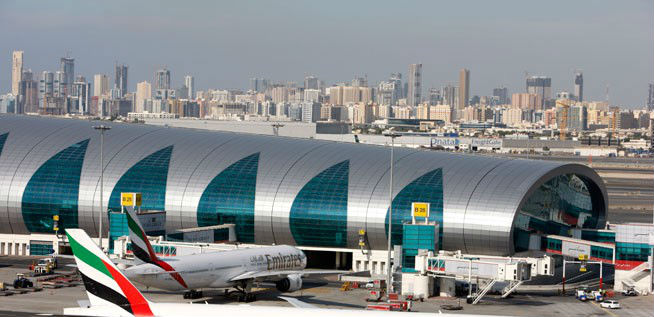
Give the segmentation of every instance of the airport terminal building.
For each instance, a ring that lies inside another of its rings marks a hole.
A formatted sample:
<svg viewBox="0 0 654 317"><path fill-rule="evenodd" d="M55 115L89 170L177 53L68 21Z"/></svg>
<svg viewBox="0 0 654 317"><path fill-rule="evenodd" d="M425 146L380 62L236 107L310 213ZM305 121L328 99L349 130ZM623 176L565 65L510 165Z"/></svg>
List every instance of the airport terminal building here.
<svg viewBox="0 0 654 317"><path fill-rule="evenodd" d="M104 134L104 166L100 167L100 133L92 128L101 122L24 116L0 115L0 234L53 234L53 215L59 215L59 228L79 227L96 237L101 216L107 229L108 214L100 210L100 170L104 168L104 206L111 210L120 210L120 192L142 192L142 209L166 211L166 230L235 223L236 238L243 243L282 244L341 249L359 249L359 231L364 228L371 249L386 249L389 202L390 147L295 138L106 122L112 128ZM603 182L593 170L584 165L457 154L397 147L395 151L392 199L393 242L398 245L402 239L402 224L411 220L411 202L428 202L431 207L430 220L438 223L439 248L472 254L510 255L533 247L535 235L544 234L573 236L577 229L605 228L608 198Z"/></svg>

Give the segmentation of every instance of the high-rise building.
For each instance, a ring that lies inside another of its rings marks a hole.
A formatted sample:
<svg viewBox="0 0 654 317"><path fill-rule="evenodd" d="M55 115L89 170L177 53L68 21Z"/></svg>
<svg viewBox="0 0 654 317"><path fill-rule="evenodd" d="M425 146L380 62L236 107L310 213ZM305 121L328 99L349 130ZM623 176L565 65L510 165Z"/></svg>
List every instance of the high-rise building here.
<svg viewBox="0 0 654 317"><path fill-rule="evenodd" d="M304 89L313 89L315 90L319 89L319 81L317 77L313 76L306 76L304 80Z"/></svg>
<svg viewBox="0 0 654 317"><path fill-rule="evenodd" d="M170 71L165 68L164 68L157 71L156 70L154 81L155 90L163 90L161 89L169 90L171 86L171 78Z"/></svg>
<svg viewBox="0 0 654 317"><path fill-rule="evenodd" d="M453 85L449 84L444 87L441 90L443 102L443 104L450 106L453 109L456 104L456 102L458 98L457 89L458 88Z"/></svg>
<svg viewBox="0 0 654 317"><path fill-rule="evenodd" d="M521 109L537 111L542 109L541 96L536 94L526 93L514 93L511 99L511 103L512 107Z"/></svg>
<svg viewBox="0 0 654 317"><path fill-rule="evenodd" d="M47 71L43 71L40 78L39 83L39 88L40 100L43 100L45 96L52 96L54 93L54 74L51 72Z"/></svg>
<svg viewBox="0 0 654 317"><path fill-rule="evenodd" d="M93 91L93 96L100 96L105 95L109 93L109 79L107 75L103 74L95 74L94 76Z"/></svg>
<svg viewBox="0 0 654 317"><path fill-rule="evenodd" d="M352 86L357 87L368 87L368 82L367 77L360 77L356 76L352 81Z"/></svg>
<svg viewBox="0 0 654 317"><path fill-rule="evenodd" d="M647 108L650 112L654 111L654 84L649 84L648 98L647 103Z"/></svg>
<svg viewBox="0 0 654 317"><path fill-rule="evenodd" d="M422 87L421 83L422 79L421 77L422 71L422 64L409 64L408 84L407 101L407 105L415 107L421 102L421 93Z"/></svg>
<svg viewBox="0 0 654 317"><path fill-rule="evenodd" d="M12 84L11 91L14 96L18 96L19 92L19 86L22 79L23 67L23 51L14 51L12 55Z"/></svg>
<svg viewBox="0 0 654 317"><path fill-rule="evenodd" d="M19 85L19 89L18 100L16 109L15 113L34 113L38 111L38 107L39 103L38 98L39 87L38 86L38 82L33 79L33 74L31 70L24 70L21 76L21 80Z"/></svg>
<svg viewBox="0 0 654 317"><path fill-rule="evenodd" d="M135 99L135 112L143 112L147 108L145 105L146 101L152 98L152 88L150 82L144 81L137 84Z"/></svg>
<svg viewBox="0 0 654 317"><path fill-rule="evenodd" d="M120 65L118 64L115 65L115 70L114 87L118 89L120 96L123 97L128 91L128 66L123 64Z"/></svg>
<svg viewBox="0 0 654 317"><path fill-rule="evenodd" d="M75 113L84 114L89 112L90 105L91 101L91 84L87 82L85 78L80 75L72 84L70 103L70 112Z"/></svg>
<svg viewBox="0 0 654 317"><path fill-rule="evenodd" d="M395 105L399 99L403 98L403 88L400 73L392 73L388 81L383 81L378 85L376 93L377 103L381 105Z"/></svg>
<svg viewBox="0 0 654 317"><path fill-rule="evenodd" d="M321 101L320 100L321 95L321 91L317 89L305 89L304 92L304 101L317 102Z"/></svg>
<svg viewBox="0 0 654 317"><path fill-rule="evenodd" d="M551 78L543 76L531 76L526 79L526 87L527 93L539 95L541 100L541 105L546 105L547 101L551 100L552 96L551 89Z"/></svg>
<svg viewBox="0 0 654 317"><path fill-rule="evenodd" d="M251 90L258 93L261 92L265 92L267 89L269 85L269 81L267 79L261 78L251 78L250 81L250 90Z"/></svg>
<svg viewBox="0 0 654 317"><path fill-rule="evenodd" d="M574 94L576 97L577 101L582 102L583 100L583 72L579 71L575 73L574 88Z"/></svg>
<svg viewBox="0 0 654 317"><path fill-rule="evenodd" d="M494 88L493 91L493 97L497 98L497 103L501 105L509 104L510 100L509 99L508 88L504 87L499 87L501 88Z"/></svg>
<svg viewBox="0 0 654 317"><path fill-rule="evenodd" d="M470 95L469 93L470 71L464 68L460 70L459 77L459 93L458 110L462 110L469 105L469 99Z"/></svg>
<svg viewBox="0 0 654 317"><path fill-rule="evenodd" d="M62 57L60 60L60 71L62 74L62 80L60 83L61 89L61 93L64 97L70 94L75 77L74 68L74 58Z"/></svg>
<svg viewBox="0 0 654 317"><path fill-rule="evenodd" d="M184 85L187 91L187 99L191 100L194 99L195 94L195 90L194 77L190 75L186 75L184 79ZM185 96L181 96L179 97L183 97Z"/></svg>
<svg viewBox="0 0 654 317"><path fill-rule="evenodd" d="M56 97L64 97L65 95L65 84L64 73L60 71L56 71L54 76L54 80L53 89L54 90L53 95Z"/></svg>
<svg viewBox="0 0 654 317"><path fill-rule="evenodd" d="M391 75L389 79L389 82L393 82L394 86L395 92L394 92L396 100L400 99L405 98L404 91L404 87L402 84L402 74L400 73L391 73Z"/></svg>
<svg viewBox="0 0 654 317"><path fill-rule="evenodd" d="M302 121L305 122L315 122L320 120L320 116L321 104L316 102L308 102L306 101L301 103Z"/></svg>

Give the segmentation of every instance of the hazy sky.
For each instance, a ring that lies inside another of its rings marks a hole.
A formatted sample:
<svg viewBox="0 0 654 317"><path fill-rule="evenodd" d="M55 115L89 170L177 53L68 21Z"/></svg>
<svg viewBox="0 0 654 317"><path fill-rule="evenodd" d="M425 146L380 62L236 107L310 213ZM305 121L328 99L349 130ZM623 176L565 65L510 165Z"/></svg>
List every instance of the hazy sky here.
<svg viewBox="0 0 654 317"><path fill-rule="evenodd" d="M314 74L329 84L350 80L356 75L367 75L371 84L387 78L391 72L401 72L405 77L410 63L422 63L425 92L430 87L458 81L458 69L465 67L471 69L471 95L490 95L494 87L505 85L512 92L524 92L524 73L552 76L553 91L572 90L574 69L583 69L586 99L604 100L608 84L611 103L640 107L646 102L648 82L654 82L654 2L641 0L529 1L520 0L438 1L283 1L15 1L0 0L0 84L0 93L10 91L11 50L25 50L25 67L39 73L44 70L57 71L60 58L68 52L76 59L75 70L89 79L96 73L113 74L114 61L129 64L129 88L134 91L137 82L144 80L152 81L154 71L164 65L170 68L175 88L180 86L186 73L195 76L197 88L248 88L248 78L257 76L282 81L301 81L305 75Z"/></svg>

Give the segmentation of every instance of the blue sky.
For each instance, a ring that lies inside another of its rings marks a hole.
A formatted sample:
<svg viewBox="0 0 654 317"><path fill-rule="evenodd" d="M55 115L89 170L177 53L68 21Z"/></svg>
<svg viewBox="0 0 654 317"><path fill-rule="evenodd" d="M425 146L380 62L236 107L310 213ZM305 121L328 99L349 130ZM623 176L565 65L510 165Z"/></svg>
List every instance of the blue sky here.
<svg viewBox="0 0 654 317"><path fill-rule="evenodd" d="M584 73L586 99L604 100L607 84L612 104L641 107L647 98L647 84L654 81L654 2L641 0L520 1L516 0L476 1L283 1L63 1L1 0L0 6L0 73L0 92L10 91L11 50L25 50L25 66L38 73L44 70L57 70L59 58L69 52L76 60L76 72L90 78L96 73L108 73L113 79L113 63L118 61L129 65L129 87L133 91L137 82L144 80L152 81L154 71L165 65L171 70L174 86L180 86L186 73L195 76L197 88L247 88L249 77L264 77L282 81L301 81L305 75L313 74L329 83L351 80L354 76L367 74L371 83L387 78L391 72L401 72L406 76L409 63L423 63L424 89L458 81L458 69L465 67L471 69L471 94L489 95L494 87L505 85L513 92L524 91L524 73L552 76L553 91L572 90L573 72L580 68Z"/></svg>

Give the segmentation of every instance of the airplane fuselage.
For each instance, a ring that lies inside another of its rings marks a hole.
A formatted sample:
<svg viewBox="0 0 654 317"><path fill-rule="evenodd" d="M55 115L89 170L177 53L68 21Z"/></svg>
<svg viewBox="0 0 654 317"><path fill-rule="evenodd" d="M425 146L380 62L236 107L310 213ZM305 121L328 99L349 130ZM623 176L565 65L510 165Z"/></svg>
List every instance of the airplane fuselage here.
<svg viewBox="0 0 654 317"><path fill-rule="evenodd" d="M228 288L238 284L234 278L247 273L271 271L303 270L306 266L306 255L300 250L291 246L281 245L258 248L249 248L165 258L160 259L171 266L174 272L168 272L159 266L147 263L133 266L126 269L124 273L130 280L146 286L164 290L175 291L191 289Z"/></svg>

